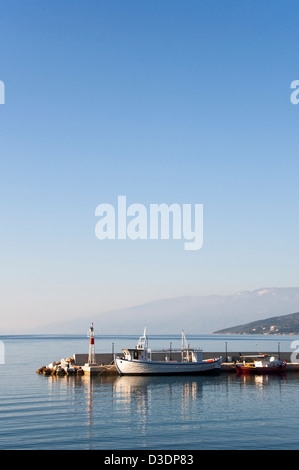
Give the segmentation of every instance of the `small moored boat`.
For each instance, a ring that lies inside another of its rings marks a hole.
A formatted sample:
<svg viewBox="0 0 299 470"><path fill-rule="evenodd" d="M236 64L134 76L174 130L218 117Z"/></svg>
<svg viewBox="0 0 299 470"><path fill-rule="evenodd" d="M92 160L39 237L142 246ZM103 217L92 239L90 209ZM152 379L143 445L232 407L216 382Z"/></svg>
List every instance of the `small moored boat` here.
<svg viewBox="0 0 299 470"><path fill-rule="evenodd" d="M265 354L260 355L252 356L240 356L244 361L240 363L236 363L236 372L239 374L243 373L254 374L259 374L280 373L285 371L286 367L286 361L279 360L277 356Z"/></svg>
<svg viewBox="0 0 299 470"><path fill-rule="evenodd" d="M148 349L148 339L146 335L146 330L144 330L144 334L140 337L136 347L132 349L123 349L123 356L115 358L115 364L120 375L193 375L215 373L220 372L221 366L221 358L213 358L205 360L202 359L202 350L190 349L189 344L185 348L186 338L182 330L182 350L176 350L181 352L181 360L170 360L169 356L162 360L152 360L152 351ZM155 351L154 353L162 352L165 353L165 351ZM175 349L170 352L174 353Z"/></svg>

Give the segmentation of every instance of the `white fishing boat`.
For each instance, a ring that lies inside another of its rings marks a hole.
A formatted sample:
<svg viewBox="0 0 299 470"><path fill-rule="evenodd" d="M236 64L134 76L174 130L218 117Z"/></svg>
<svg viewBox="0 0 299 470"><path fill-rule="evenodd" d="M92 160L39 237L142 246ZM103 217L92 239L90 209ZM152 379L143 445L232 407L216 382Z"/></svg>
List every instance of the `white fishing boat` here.
<svg viewBox="0 0 299 470"><path fill-rule="evenodd" d="M158 353L163 354L167 351L151 351L148 347L148 341L145 328L143 336L140 337L136 347L131 349L123 349L123 356L115 358L115 364L120 375L193 375L215 373L219 373L221 368L221 362L222 358L214 358L202 360L202 349L195 350L190 348L183 331L182 332L182 348L179 350L170 350L169 355L162 360L153 360L152 355ZM171 360L171 355L179 351L181 354L180 360Z"/></svg>

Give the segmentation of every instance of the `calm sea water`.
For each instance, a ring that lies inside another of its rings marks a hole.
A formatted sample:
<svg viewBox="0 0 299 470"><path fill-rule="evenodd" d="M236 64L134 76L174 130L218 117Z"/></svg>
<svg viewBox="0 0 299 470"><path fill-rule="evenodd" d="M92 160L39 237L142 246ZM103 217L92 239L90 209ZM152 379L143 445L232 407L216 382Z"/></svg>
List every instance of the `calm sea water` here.
<svg viewBox="0 0 299 470"><path fill-rule="evenodd" d="M0 449L63 449L146 450L245 449L299 449L299 373L287 374L283 377L273 376L240 377L234 374L222 374L216 377L94 377L45 377L34 373L39 367L76 353L85 353L88 349L87 337L0 336L5 348L5 364L0 366ZM276 351L279 341L281 351L288 351L292 342L299 337L253 337L248 340L241 337L190 336L191 347L201 346L206 351L224 350L224 343L228 342L228 351ZM125 347L135 345L137 337L133 336L103 337L96 339L96 352L111 352L113 343L116 352ZM180 338L174 337L150 337L150 346L154 349L167 346L180 347Z"/></svg>

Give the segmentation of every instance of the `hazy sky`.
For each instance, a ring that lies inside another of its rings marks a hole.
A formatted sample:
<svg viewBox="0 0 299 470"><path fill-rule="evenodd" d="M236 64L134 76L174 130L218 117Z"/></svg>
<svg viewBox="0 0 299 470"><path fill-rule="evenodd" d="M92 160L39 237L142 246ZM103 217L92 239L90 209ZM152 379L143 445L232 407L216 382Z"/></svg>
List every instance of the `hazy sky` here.
<svg viewBox="0 0 299 470"><path fill-rule="evenodd" d="M1 213L0 332L8 332L137 304L156 299L186 295L223 294L269 286L298 286L299 242L299 160L298 156L299 108L290 102L291 82L299 78L298 59L298 0L254 0L187 0L116 0L112 2L99 0L2 0L0 7L0 79L5 85L5 104L0 106L0 207ZM182 240L98 240L95 235L95 209L101 202L116 205L118 195L126 195L128 203L204 204L204 245L200 251L184 251Z"/></svg>

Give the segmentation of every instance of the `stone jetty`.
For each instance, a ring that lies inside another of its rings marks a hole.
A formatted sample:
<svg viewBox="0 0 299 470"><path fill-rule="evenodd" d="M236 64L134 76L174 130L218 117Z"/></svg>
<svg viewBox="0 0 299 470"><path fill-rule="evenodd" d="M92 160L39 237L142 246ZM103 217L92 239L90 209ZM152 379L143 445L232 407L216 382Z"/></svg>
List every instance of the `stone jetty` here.
<svg viewBox="0 0 299 470"><path fill-rule="evenodd" d="M45 376L55 376L59 377L70 376L80 376L85 375L89 376L100 375L114 375L118 374L118 373L114 364L109 364L104 365L103 362L101 365L95 364L76 364L76 360L75 357L70 357L66 359L64 358L59 361L54 361L47 365L48 366L43 366L36 370L36 373L41 374Z"/></svg>
<svg viewBox="0 0 299 470"><path fill-rule="evenodd" d="M48 366L43 366L36 371L38 374L42 374L46 376L54 375L60 377L67 375L83 375L84 372L81 366L76 366L74 358L70 358L64 359L64 358L57 362L55 361L51 362Z"/></svg>

